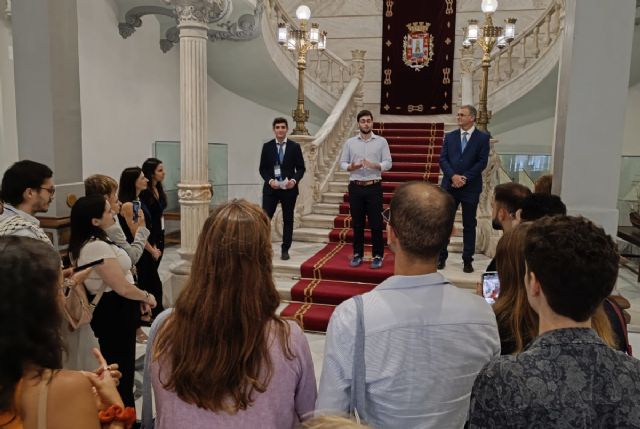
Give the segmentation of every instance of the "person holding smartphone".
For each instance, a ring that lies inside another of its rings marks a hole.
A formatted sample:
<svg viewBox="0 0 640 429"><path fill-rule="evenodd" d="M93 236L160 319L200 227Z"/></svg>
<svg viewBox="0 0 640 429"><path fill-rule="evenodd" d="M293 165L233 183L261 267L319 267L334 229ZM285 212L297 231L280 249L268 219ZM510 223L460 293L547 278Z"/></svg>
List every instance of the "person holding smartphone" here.
<svg viewBox="0 0 640 429"><path fill-rule="evenodd" d="M104 263L94 266L85 283L91 301L101 288L105 291L94 311L91 326L97 338L102 352L108 361L118 364L122 373L122 379L118 388L125 405L134 407L133 388L135 360L136 329L139 325L139 315L148 313L157 304L154 296L134 285L131 271L132 263L127 253L109 240L105 232L114 222L109 202L102 196L96 195L78 199L71 211L71 234L69 244L69 252L72 262L77 265L81 265L104 258Z"/></svg>
<svg viewBox="0 0 640 429"><path fill-rule="evenodd" d="M122 207L118 216L119 222L129 243L133 242L140 225L139 211L143 211L145 219L151 219L151 214L145 204L140 201L139 196L148 187L148 180L140 167L128 167L122 173L120 179L120 186L118 192L118 198L122 203ZM162 300L162 283L158 273L158 261L162 252L154 245L147 242L142 255L136 264L137 280L140 288L152 294L158 304L157 309L153 311L153 316L157 315L159 311L163 311ZM141 343L146 342L146 335L140 328L137 332L137 340ZM151 323L151 314L143 316L142 322Z"/></svg>

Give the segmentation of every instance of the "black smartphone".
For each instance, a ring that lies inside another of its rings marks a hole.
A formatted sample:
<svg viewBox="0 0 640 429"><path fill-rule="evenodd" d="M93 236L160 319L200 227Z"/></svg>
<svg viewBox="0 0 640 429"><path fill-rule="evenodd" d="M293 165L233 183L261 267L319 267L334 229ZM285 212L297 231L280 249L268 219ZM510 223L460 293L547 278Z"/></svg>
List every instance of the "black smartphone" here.
<svg viewBox="0 0 640 429"><path fill-rule="evenodd" d="M104 261L104 259L98 259L98 260L73 268L73 272L75 273L103 263Z"/></svg>
<svg viewBox="0 0 640 429"><path fill-rule="evenodd" d="M133 202L132 200L133 210L133 222L135 223L139 222L138 221L139 214L138 214L140 207L140 201L138 200L134 200Z"/></svg>
<svg viewBox="0 0 640 429"><path fill-rule="evenodd" d="M489 272L482 273L482 289L483 295L485 299L489 304L493 304L498 297L500 293L500 284L499 280L498 273L494 271Z"/></svg>

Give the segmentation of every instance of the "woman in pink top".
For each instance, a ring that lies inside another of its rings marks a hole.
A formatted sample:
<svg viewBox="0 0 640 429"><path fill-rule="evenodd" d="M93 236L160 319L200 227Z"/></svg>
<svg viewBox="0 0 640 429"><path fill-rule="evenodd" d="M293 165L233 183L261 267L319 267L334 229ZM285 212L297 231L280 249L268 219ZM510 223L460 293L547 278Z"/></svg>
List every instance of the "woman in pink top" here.
<svg viewBox="0 0 640 429"><path fill-rule="evenodd" d="M280 302L272 276L272 254L269 219L259 207L243 200L234 200L217 208L206 221L200 235L189 278L171 313L160 327L152 348L151 380L156 402L156 429L181 428L292 428L313 411L316 398L315 376L309 347L303 332L296 323L282 320L275 314Z"/></svg>

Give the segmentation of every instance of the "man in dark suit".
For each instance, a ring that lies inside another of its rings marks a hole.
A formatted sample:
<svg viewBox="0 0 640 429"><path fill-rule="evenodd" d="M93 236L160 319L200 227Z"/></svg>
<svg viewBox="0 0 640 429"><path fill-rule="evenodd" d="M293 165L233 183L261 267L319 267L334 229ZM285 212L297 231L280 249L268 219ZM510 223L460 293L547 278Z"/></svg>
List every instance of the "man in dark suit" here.
<svg viewBox="0 0 640 429"><path fill-rule="evenodd" d="M290 258L288 252L292 242L294 211L298 192L298 184L305 172L305 166L301 148L298 143L287 139L288 123L286 119L281 117L273 119L273 129L275 138L263 145L260 161L259 172L264 181L262 207L268 216L272 219L278 203L282 205L283 219L283 240L281 250L281 259L286 261Z"/></svg>
<svg viewBox="0 0 640 429"><path fill-rule="evenodd" d="M477 111L472 105L460 106L457 115L457 121L460 128L445 135L439 163L443 174L441 186L453 196L457 205L462 205L463 229L463 271L467 273L473 272L472 262L475 249L476 233L476 213L480 195L482 190L482 173L487 164L490 147L490 135L475 128L475 123ZM448 255L447 246L441 251L437 269L444 269Z"/></svg>

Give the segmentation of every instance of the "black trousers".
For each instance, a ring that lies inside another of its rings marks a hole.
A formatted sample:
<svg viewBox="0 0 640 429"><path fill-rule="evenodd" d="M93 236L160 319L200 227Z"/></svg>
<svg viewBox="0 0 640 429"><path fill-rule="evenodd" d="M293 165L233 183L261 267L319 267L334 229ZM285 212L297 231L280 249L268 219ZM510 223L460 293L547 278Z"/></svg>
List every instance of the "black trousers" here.
<svg viewBox="0 0 640 429"><path fill-rule="evenodd" d="M477 221L476 217L478 202L478 198L470 199L462 199L458 196L452 193L451 193L456 203L456 208L461 205L462 209L463 233L463 249L462 258L464 262L472 263L475 251L476 235L476 229ZM439 258L440 261L446 261L448 256L447 244L441 251Z"/></svg>
<svg viewBox="0 0 640 429"><path fill-rule="evenodd" d="M271 194L264 194L263 192L262 204L263 209L270 219L272 219L279 202L281 204L283 216L283 241L281 247L282 251L288 251L291 246L292 240L294 216L294 212L297 196L292 190L276 190Z"/></svg>
<svg viewBox="0 0 640 429"><path fill-rule="evenodd" d="M136 265L138 285L141 289L148 292L153 295L158 305L152 310L152 317L154 318L164 310L162 302L163 300L163 292L162 283L158 271L159 264L147 250L144 250Z"/></svg>
<svg viewBox="0 0 640 429"><path fill-rule="evenodd" d="M373 249L372 256L384 256L383 223L382 215L383 205L383 197L382 186L380 182L367 186L360 186L351 181L348 188L350 209L354 234L353 243L353 253L362 256L364 255L364 240L365 218L368 218L369 228L371 230L372 244Z"/></svg>
<svg viewBox="0 0 640 429"><path fill-rule="evenodd" d="M117 363L122 374L119 384L117 388L125 406L135 406L133 389L134 385L136 338L136 331L140 317L139 302L127 299L119 295L114 291L104 293L94 312L91 324L94 333L98 340L101 352L108 364ZM89 299L93 299L93 295Z"/></svg>

